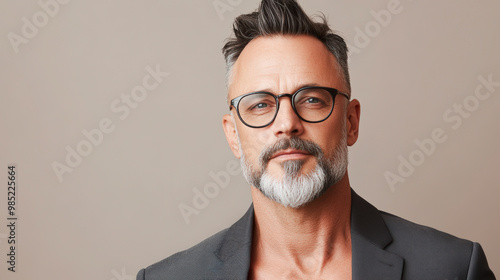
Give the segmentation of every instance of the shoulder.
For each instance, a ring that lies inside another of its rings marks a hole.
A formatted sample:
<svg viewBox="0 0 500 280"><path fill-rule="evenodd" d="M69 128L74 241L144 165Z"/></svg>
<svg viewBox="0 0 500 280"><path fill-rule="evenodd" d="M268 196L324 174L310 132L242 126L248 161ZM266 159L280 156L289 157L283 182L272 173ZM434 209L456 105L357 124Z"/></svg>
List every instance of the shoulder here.
<svg viewBox="0 0 500 280"><path fill-rule="evenodd" d="M384 212L380 212L392 236L393 240L386 250L394 253L404 258L405 262L405 273L412 275L417 275L424 266L427 272L445 275L453 274L462 277L467 277L469 270L474 264L474 258L482 258L486 261L481 246L477 243L454 236L427 226L420 225L391 214Z"/></svg>
<svg viewBox="0 0 500 280"><path fill-rule="evenodd" d="M246 277L246 273L249 265L251 246L251 240L253 225L253 206L252 204L245 214L235 223L230 227L219 232L208 238L196 245L184 251L179 252L144 269L140 270L137 276L137 280L148 280L165 279L168 275L168 279L222 279L242 279Z"/></svg>
<svg viewBox="0 0 500 280"><path fill-rule="evenodd" d="M457 237L430 227L418 224L386 212L380 211L383 219L391 233L394 239L393 241L393 245L399 245L399 243L406 244L431 245L436 249L439 247L451 247L457 250L463 250L468 251L472 250L473 242L463 239Z"/></svg>
<svg viewBox="0 0 500 280"><path fill-rule="evenodd" d="M368 270L366 263L374 266L380 262L387 263L382 261L389 256L402 260L402 275L404 279L496 279L489 268L484 252L479 244L449 234L430 227L417 224L399 217L379 210L352 191L351 228L351 234L353 250L353 260L356 252L358 264ZM381 249L391 255L383 255Z"/></svg>
<svg viewBox="0 0 500 280"><path fill-rule="evenodd" d="M204 271L198 271L202 268L213 267L219 262L214 252L219 248L228 230L229 229L224 229L194 246L186 250L176 253L175 254L149 266L139 272L136 279L145 279L149 280L160 279L164 279L167 274L170 279L194 279L206 272Z"/></svg>

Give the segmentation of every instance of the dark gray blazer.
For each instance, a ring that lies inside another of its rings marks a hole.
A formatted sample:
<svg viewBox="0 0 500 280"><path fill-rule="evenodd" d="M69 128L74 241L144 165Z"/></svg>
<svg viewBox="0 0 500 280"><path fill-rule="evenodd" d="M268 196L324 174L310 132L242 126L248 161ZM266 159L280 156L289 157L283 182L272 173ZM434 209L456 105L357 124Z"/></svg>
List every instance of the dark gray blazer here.
<svg viewBox="0 0 500 280"><path fill-rule="evenodd" d="M352 275L354 280L391 280L396 279L435 280L487 280L496 278L488 266L484 252L479 244L458 238L431 228L415 224L390 214L378 210L352 191L351 233L352 245ZM247 279L250 261L254 211L252 205L244 216L229 228L218 233L189 249L175 254L138 272L137 280L182 279Z"/></svg>

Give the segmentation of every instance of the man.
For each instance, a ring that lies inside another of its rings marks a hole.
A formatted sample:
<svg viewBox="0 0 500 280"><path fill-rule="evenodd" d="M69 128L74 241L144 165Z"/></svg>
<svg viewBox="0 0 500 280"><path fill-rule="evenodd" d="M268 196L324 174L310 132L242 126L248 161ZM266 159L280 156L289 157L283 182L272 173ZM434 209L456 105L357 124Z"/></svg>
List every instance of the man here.
<svg viewBox="0 0 500 280"><path fill-rule="evenodd" d="M223 50L227 62L228 104L231 112L223 117L223 127L232 152L241 160L244 175L251 187L253 204L245 215L231 227L218 233L190 249L176 254L139 272L136 279L356 279L360 280L385 279L495 279L480 245L402 219L378 210L360 197L351 189L347 169L347 146L352 146L357 141L360 115L360 102L351 98L347 59L347 48L343 39L331 31L326 22L316 23L309 18L295 1L282 1L263 0L257 12L237 17L234 27L235 37L229 40Z"/></svg>

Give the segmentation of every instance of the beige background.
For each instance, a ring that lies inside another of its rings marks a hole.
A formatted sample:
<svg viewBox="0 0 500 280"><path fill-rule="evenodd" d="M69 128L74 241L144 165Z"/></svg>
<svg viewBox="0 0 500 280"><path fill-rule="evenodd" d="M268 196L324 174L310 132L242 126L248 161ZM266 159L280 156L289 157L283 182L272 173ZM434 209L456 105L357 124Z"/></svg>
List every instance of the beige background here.
<svg viewBox="0 0 500 280"><path fill-rule="evenodd" d="M208 205L186 223L178 208L182 204L193 206L194 189L201 190L215 180L209 174L221 172L234 160L221 129L221 117L226 112L223 59L220 50L236 15L253 11L259 1L224 0L216 1L72 1L59 5L59 11L15 50L8 37L11 32L22 37L23 19L43 21L43 10L35 0L0 2L0 50L0 185L0 279L134 279L137 270L198 242L233 223L245 212L251 201L248 188L241 175L231 176L229 185L208 201ZM500 87L478 105L456 130L443 117L444 112L467 99L469 103L482 75L500 82L500 38L498 34L500 2L495 0L471 1L399 1L402 8L385 27L375 23L373 13L387 8L391 0L339 1L300 1L308 14L322 11L356 51L350 58L353 94L362 104L361 134L358 143L350 149L350 175L353 188L378 208L482 244L493 270L500 274L499 170L500 114ZM435 128L442 128L447 138L411 175L391 189L383 176L385 172L397 173L400 155L406 158L417 149L414 140L428 138ZM114 129L70 172L64 174L60 183L51 165L54 161L65 164L66 146L74 148L85 139L81 131L96 129L104 118L111 120ZM8 272L6 263L7 237L7 192L6 181L8 164L16 164L18 172L17 207L17 273ZM123 121L111 108L113 102L139 85L148 73L144 68L157 66L169 74ZM357 28L363 29L372 28L369 42L356 40ZM218 13L214 5L226 4L227 10Z"/></svg>

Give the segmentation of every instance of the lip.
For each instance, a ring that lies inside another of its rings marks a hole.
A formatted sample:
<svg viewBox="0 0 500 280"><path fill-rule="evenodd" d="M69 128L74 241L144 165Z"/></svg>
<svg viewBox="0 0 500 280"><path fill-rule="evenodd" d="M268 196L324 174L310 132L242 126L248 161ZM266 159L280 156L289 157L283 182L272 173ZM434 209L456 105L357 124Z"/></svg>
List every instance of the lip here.
<svg viewBox="0 0 500 280"><path fill-rule="evenodd" d="M310 155L311 154L304 151L292 149L286 149L288 150L283 150L278 152L271 157L271 159L281 159L285 160L296 159L300 159L306 156Z"/></svg>

